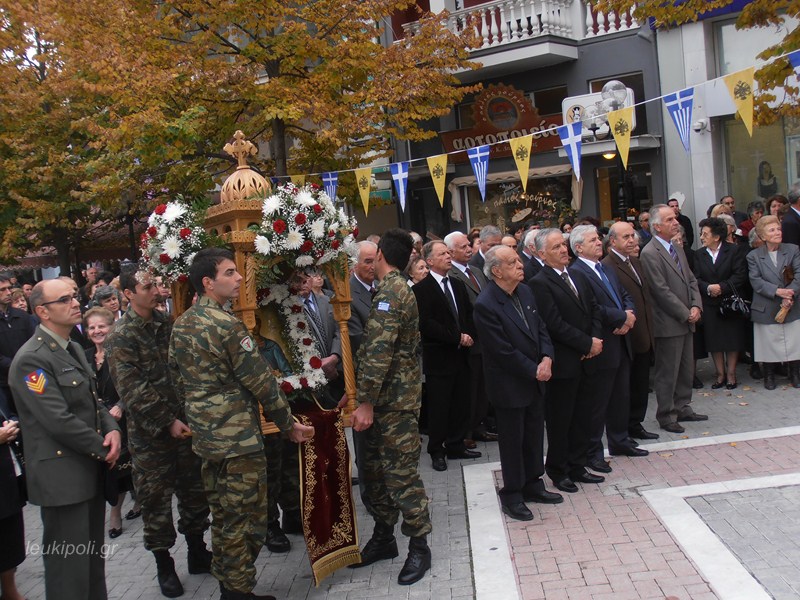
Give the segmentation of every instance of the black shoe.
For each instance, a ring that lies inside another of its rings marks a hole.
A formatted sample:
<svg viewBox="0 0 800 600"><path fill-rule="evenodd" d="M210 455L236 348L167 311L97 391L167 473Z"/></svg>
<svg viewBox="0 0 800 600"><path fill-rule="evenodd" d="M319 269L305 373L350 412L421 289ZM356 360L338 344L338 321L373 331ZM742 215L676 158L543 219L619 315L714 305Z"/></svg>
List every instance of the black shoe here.
<svg viewBox="0 0 800 600"><path fill-rule="evenodd" d="M673 433L685 433L685 428L680 425L676 422L672 422L660 426L662 430L664 430Z"/></svg>
<svg viewBox="0 0 800 600"><path fill-rule="evenodd" d="M643 457L649 455L649 451L641 448L635 447L622 447L624 448L609 449L609 454L613 456Z"/></svg>
<svg viewBox="0 0 800 600"><path fill-rule="evenodd" d="M410 585L420 580L431 567L431 551L427 544L425 537L411 537L409 544L409 552L403 567L400 572L397 580L399 585Z"/></svg>
<svg viewBox="0 0 800 600"><path fill-rule="evenodd" d="M483 432L477 432L473 435L473 439L477 441L490 442L495 442L499 439L497 433Z"/></svg>
<svg viewBox="0 0 800 600"><path fill-rule="evenodd" d="M706 415L695 413L691 413L683 417L679 416L678 418L678 422L690 422L707 421L709 416Z"/></svg>
<svg viewBox="0 0 800 600"><path fill-rule="evenodd" d="M763 378L763 373L760 364L754 361L749 370L750 377L756 380L759 380Z"/></svg>
<svg viewBox="0 0 800 600"><path fill-rule="evenodd" d="M693 382L692 387L695 389L702 389L704 386L701 380L695 375L693 379Z"/></svg>
<svg viewBox="0 0 800 600"><path fill-rule="evenodd" d="M266 536L265 546L273 553L285 553L290 551L291 545L289 540L284 533L277 522L268 525Z"/></svg>
<svg viewBox="0 0 800 600"><path fill-rule="evenodd" d="M303 534L303 529L300 511L284 511L281 528L284 534Z"/></svg>
<svg viewBox="0 0 800 600"><path fill-rule="evenodd" d="M393 534L393 528L383 527L376 525L375 531L372 537L367 543L361 553L361 562L356 564L349 565L351 569L355 569L369 565L381 560L391 560L399 555L396 540Z"/></svg>
<svg viewBox="0 0 800 600"><path fill-rule="evenodd" d="M510 505L502 504L502 512L504 513L513 519L523 521L530 521L534 518L533 514L524 503L520 502L519 503Z"/></svg>
<svg viewBox="0 0 800 600"><path fill-rule="evenodd" d="M568 476L558 481L553 480L555 487L561 491L568 493L576 493L579 491L577 486L575 484Z"/></svg>
<svg viewBox="0 0 800 600"><path fill-rule="evenodd" d="M730 383L732 382L727 383L725 387L726 387L727 390L733 390L737 388L738 387L738 383L734 381L734 382Z"/></svg>
<svg viewBox="0 0 800 600"><path fill-rule="evenodd" d="M108 537L112 539L114 539L118 537L122 534L123 530L122 527L118 527L120 528L110 528L108 531Z"/></svg>
<svg viewBox="0 0 800 600"><path fill-rule="evenodd" d="M447 458L452 460L453 459L475 459L481 457L482 453L479 451L464 449L463 451L455 453L447 453Z"/></svg>
<svg viewBox="0 0 800 600"><path fill-rule="evenodd" d="M126 521L127 520L133 520L140 517L141 515L141 509L132 509L128 511L128 512L125 516Z"/></svg>
<svg viewBox="0 0 800 600"><path fill-rule="evenodd" d="M585 471L581 473L570 474L570 479L575 482L580 482L584 483L597 484L601 483L605 481L605 477L598 475L596 475Z"/></svg>
<svg viewBox="0 0 800 600"><path fill-rule="evenodd" d="M202 534L186 534L187 548L188 546L187 562L188 572L191 574L203 574L211 572L211 566L213 555L207 548Z"/></svg>
<svg viewBox="0 0 800 600"><path fill-rule="evenodd" d="M726 384L724 380L722 381L715 381L711 386L712 389L715 390L723 388Z"/></svg>
<svg viewBox="0 0 800 600"><path fill-rule="evenodd" d="M775 367L775 363L763 363L763 374L764 386L766 390L776 390L775 373L776 375Z"/></svg>
<svg viewBox="0 0 800 600"><path fill-rule="evenodd" d="M220 587L221 591L221 600L277 600L273 595L265 595L255 594L251 592L237 592L230 590L228 590L221 585Z"/></svg>
<svg viewBox="0 0 800 600"><path fill-rule="evenodd" d="M174 568L174 561L167 550L153 551L157 565L157 580L163 595L169 598L174 598L183 595L184 590Z"/></svg>
<svg viewBox="0 0 800 600"><path fill-rule="evenodd" d="M559 494L551 492L547 490L538 491L527 493L523 492L523 500L526 502L545 504L558 504L564 501L563 497Z"/></svg>
<svg viewBox="0 0 800 600"><path fill-rule="evenodd" d="M604 460L598 460L596 461L590 461L587 465L588 468L594 471L602 473L612 473L612 468L609 463Z"/></svg>
<svg viewBox="0 0 800 600"><path fill-rule="evenodd" d="M658 439L659 435L655 433L649 432L640 425L638 428L633 428L629 429L628 434L630 438L633 438L645 440L649 440Z"/></svg>
<svg viewBox="0 0 800 600"><path fill-rule="evenodd" d="M432 466L434 470L439 471L446 471L448 467L445 458L442 456L433 456L432 459Z"/></svg>

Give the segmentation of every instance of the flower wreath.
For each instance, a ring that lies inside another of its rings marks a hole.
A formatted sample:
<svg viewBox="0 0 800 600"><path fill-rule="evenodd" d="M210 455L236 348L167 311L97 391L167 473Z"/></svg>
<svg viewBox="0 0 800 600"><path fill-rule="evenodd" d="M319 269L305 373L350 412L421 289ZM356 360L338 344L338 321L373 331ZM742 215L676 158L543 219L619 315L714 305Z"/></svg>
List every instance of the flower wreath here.
<svg viewBox="0 0 800 600"><path fill-rule="evenodd" d="M310 326L304 314L300 297L290 292L287 284L274 284L258 291L258 306L266 306L273 302L277 304L281 319L284 335L292 355L291 362L295 365L302 365L302 370L289 375L281 375L280 386L285 394L319 389L327 384L327 379L321 367L322 363L310 332Z"/></svg>

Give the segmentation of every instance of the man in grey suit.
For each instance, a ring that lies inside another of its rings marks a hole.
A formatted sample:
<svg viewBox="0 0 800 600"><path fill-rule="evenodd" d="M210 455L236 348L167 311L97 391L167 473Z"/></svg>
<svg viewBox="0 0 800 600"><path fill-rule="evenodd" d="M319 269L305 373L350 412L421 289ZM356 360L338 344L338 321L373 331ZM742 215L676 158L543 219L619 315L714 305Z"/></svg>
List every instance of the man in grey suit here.
<svg viewBox="0 0 800 600"><path fill-rule="evenodd" d="M375 292L375 270L374 263L377 251L377 243L366 240L358 243L358 258L350 278L351 302L351 316L348 322L348 326L352 355L356 356L370 312L372 303L372 298Z"/></svg>
<svg viewBox="0 0 800 600"><path fill-rule="evenodd" d="M82 349L69 339L72 328L81 321L80 303L71 286L61 279L42 281L35 286L30 298L31 305L40 322L32 338L22 346L11 365L9 379L17 404L21 428L24 433L29 501L40 506L43 525L42 553L45 570L45 587L47 600L105 600L107 596L104 568L106 548L104 544L104 497L102 479L104 470L113 467L120 453L121 435L115 420L99 402L93 376Z"/></svg>
<svg viewBox="0 0 800 600"><path fill-rule="evenodd" d="M693 369L693 334L696 324L701 317L702 302L696 279L689 267L683 248L672 243L672 239L679 233L679 223L673 209L665 204L652 206L650 213L650 225L653 237L641 252L640 259L646 276L650 282L653 300L653 326L655 341L655 362L654 385L658 407L656 417L662 429L674 433L681 433L685 430L678 421L705 421L709 417L694 412L691 406Z"/></svg>

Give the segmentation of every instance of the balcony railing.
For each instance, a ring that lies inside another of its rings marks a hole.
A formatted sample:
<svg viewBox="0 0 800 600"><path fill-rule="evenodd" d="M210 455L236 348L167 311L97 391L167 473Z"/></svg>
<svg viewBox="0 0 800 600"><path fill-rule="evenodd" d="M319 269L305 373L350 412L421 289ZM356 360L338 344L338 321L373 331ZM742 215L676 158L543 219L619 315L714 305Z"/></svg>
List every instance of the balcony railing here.
<svg viewBox="0 0 800 600"><path fill-rule="evenodd" d="M585 7L586 11L585 26L585 37L590 38L633 29L638 29L640 25L633 16L633 12L635 9L635 2L630 10L620 13L617 11L613 11L606 13L596 11L591 3L587 3Z"/></svg>

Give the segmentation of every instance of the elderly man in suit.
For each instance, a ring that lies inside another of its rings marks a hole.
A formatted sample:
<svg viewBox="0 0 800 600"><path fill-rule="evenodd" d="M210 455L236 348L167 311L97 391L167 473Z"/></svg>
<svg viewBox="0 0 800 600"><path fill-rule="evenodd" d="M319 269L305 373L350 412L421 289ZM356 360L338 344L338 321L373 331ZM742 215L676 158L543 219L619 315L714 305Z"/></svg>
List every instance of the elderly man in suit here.
<svg viewBox="0 0 800 600"><path fill-rule="evenodd" d="M787 197L790 204L788 211L782 221L782 239L783 243L788 243L800 246L800 180L793 184L788 193Z"/></svg>
<svg viewBox="0 0 800 600"><path fill-rule="evenodd" d="M490 248L501 243L503 235L498 227L491 225L486 225L480 230L479 237L480 242L479 251L473 255L469 263L470 266L482 270L484 265L484 257Z"/></svg>
<svg viewBox="0 0 800 600"><path fill-rule="evenodd" d="M609 253L602 261L607 270L612 270L633 301L637 319L628 335L632 353L629 386L620 386L619 393L629 396L629 409L628 436L635 439L658 439L658 434L646 431L642 424L646 414L649 390L649 375L652 351L654 346L652 305L653 301L650 295L649 284L638 258L638 243L636 233L632 225L624 221L613 224L609 232Z"/></svg>
<svg viewBox="0 0 800 600"><path fill-rule="evenodd" d="M678 422L693 421L705 421L709 417L694 412L691 406L693 369L693 332L702 312L702 302L696 279L689 266L683 248L671 242L679 230L679 224L673 209L664 204L651 207L651 227L654 236L641 252L640 259L646 276L650 281L654 301L653 306L655 349L655 365L654 384L658 407L656 417L662 429L672 433L683 433L685 428Z"/></svg>
<svg viewBox="0 0 800 600"><path fill-rule="evenodd" d="M544 323L538 313L533 293L521 283L524 277L521 261L512 249L499 246L488 250L483 271L490 281L476 302L474 318L477 331L487 352L484 361L485 378L493 382L489 391L496 413L504 488L499 492L503 512L512 518L526 522L534 517L523 501L554 504L564 501L560 495L547 491L541 478L544 472L543 455L544 415L544 383L550 379L554 350Z"/></svg>
<svg viewBox="0 0 800 600"><path fill-rule="evenodd" d="M480 341L476 339L470 350L469 358L471 381L471 410L470 425L471 439L481 441L497 441L497 434L487 431L486 419L489 411L488 399L486 394L482 360L482 348ZM482 271L476 268L470 268L468 264L472 256L472 249L466 234L459 232L452 232L443 239L451 254L451 268L449 272L449 276L464 283L473 307L478 296L486 285L486 279Z"/></svg>
<svg viewBox="0 0 800 600"><path fill-rule="evenodd" d="M536 250L546 263L539 274L527 283L532 290L554 347L552 378L546 383L546 420L548 449L545 467L548 475L559 490L571 493L579 491L574 481L586 483L601 483L605 478L586 471L591 419L591 377L596 369L596 362L589 360L603 352L601 317L589 283L582 274L568 272L569 255L566 242L560 230L548 227L536 235Z"/></svg>
<svg viewBox="0 0 800 600"><path fill-rule="evenodd" d="M32 338L22 346L11 365L9 379L17 404L21 428L24 433L28 494L31 502L40 506L43 525L42 553L45 570L45 589L48 600L105 600L107 596L104 568L104 525L105 503L102 482L103 472L114 465L120 453L121 435L115 420L99 402L92 371L81 348L69 339L70 331L81 320L80 303L69 283L56 279L41 282L35 286L30 299L31 305L40 322Z"/></svg>
<svg viewBox="0 0 800 600"><path fill-rule="evenodd" d="M520 254L523 263L523 267L525 282L534 277L543 268L544 263L538 255L535 246L535 238L539 229L526 231L523 240L523 249Z"/></svg>
<svg viewBox="0 0 800 600"><path fill-rule="evenodd" d="M375 293L375 268L374 264L377 251L377 244L366 240L358 243L358 254L357 261L353 268L350 279L351 299L351 316L348 322L348 329L352 353L356 357L372 305L372 298Z"/></svg>
<svg viewBox="0 0 800 600"><path fill-rule="evenodd" d="M734 218L737 229L743 221L748 220L748 216L746 213L736 210L736 202L733 196L729 195L726 195L720 198L719 203L726 206L731 210L731 214Z"/></svg>
<svg viewBox="0 0 800 600"><path fill-rule="evenodd" d="M461 281L448 276L451 265L450 253L443 241L432 241L423 246L422 255L430 269L428 276L412 287L417 300L419 315L419 324L423 347L423 365L428 397L428 424L429 438L427 451L431 455L433 468L439 472L448 469L445 457L453 459L481 457L480 452L467 449L464 442L469 425L470 399L469 349L473 345L474 331L472 308L466 287Z"/></svg>
<svg viewBox="0 0 800 600"><path fill-rule="evenodd" d="M609 453L613 455L636 456L646 456L648 452L637 447L628 435L629 401L627 390L629 386L631 350L627 334L636 322L633 300L620 283L613 271L607 271L600 261L602 257L602 242L594 225L577 225L570 234L570 245L577 258L570 268L571 272L582 273L592 288L601 317L602 325L603 352L595 359L595 372L592 378L592 427L588 457L588 468L605 473L611 472L611 468L605 460L602 438L604 428L607 436Z"/></svg>

